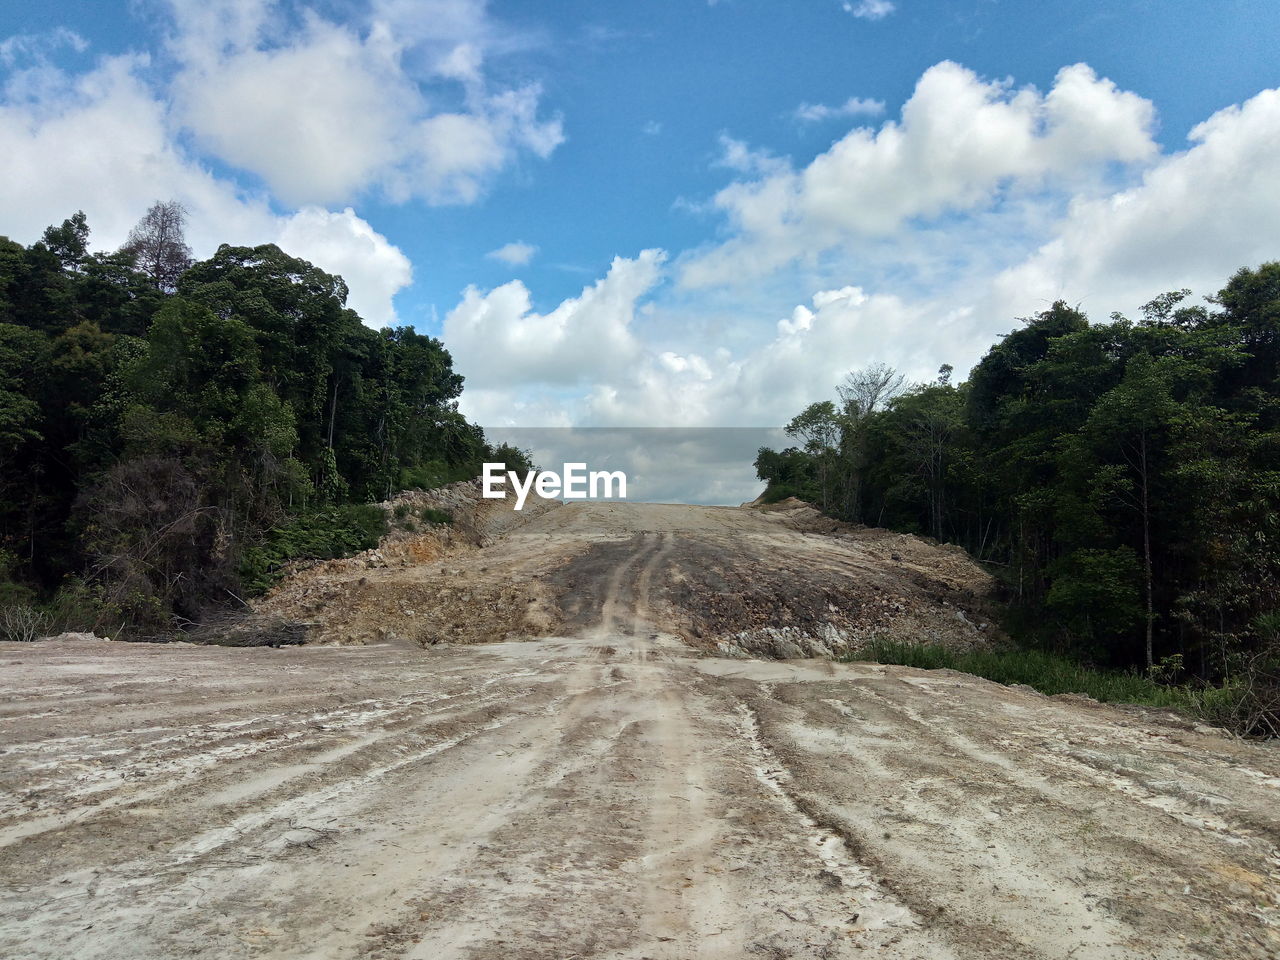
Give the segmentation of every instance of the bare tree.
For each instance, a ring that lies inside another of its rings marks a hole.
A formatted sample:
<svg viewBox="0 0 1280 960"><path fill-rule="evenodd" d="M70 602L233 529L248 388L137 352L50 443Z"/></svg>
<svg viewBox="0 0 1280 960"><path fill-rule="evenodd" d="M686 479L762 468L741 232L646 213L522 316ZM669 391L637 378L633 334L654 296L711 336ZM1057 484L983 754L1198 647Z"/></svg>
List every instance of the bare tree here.
<svg viewBox="0 0 1280 960"><path fill-rule="evenodd" d="M47 616L28 604L18 604L4 608L0 615L0 637L13 641L28 642L35 641L48 626Z"/></svg>
<svg viewBox="0 0 1280 960"><path fill-rule="evenodd" d="M842 413L846 416L862 419L885 405L902 391L906 378L885 363L877 362L863 370L853 371L846 375L843 383L836 388L842 404Z"/></svg>
<svg viewBox="0 0 1280 960"><path fill-rule="evenodd" d="M157 288L166 292L175 292L179 277L193 264L192 251L185 241L184 232L187 215L185 208L176 201L157 201L149 209L144 217L131 231L122 251L133 255L138 269L149 276Z"/></svg>
<svg viewBox="0 0 1280 960"><path fill-rule="evenodd" d="M863 476L866 466L866 423L871 414L887 405L893 398L902 392L905 378L888 365L878 362L862 370L850 372L837 388L840 404L839 418L842 428L840 446L840 453L845 465L841 484L842 511L846 517L861 523L861 496Z"/></svg>

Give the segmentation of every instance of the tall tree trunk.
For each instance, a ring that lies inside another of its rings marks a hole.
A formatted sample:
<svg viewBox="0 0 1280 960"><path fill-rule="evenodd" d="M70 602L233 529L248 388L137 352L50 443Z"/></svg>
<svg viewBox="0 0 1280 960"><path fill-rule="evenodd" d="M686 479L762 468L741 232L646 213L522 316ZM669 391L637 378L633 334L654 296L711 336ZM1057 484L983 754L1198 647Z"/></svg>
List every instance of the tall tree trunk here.
<svg viewBox="0 0 1280 960"><path fill-rule="evenodd" d="M339 378L338 374L335 370L331 402L327 443L330 450L333 450Z"/></svg>
<svg viewBox="0 0 1280 960"><path fill-rule="evenodd" d="M1149 671L1153 664L1153 580L1150 530L1149 477L1147 450L1147 440L1145 430L1141 436L1140 444L1141 480L1141 504L1143 524L1144 558L1146 597L1145 649L1146 665Z"/></svg>

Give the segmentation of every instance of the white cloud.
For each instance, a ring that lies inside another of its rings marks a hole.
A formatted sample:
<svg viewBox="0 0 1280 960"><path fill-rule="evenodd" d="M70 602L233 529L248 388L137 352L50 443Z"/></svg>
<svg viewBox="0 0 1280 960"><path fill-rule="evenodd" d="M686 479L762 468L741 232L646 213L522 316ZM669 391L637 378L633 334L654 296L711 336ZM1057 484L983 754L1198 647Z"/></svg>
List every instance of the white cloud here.
<svg viewBox="0 0 1280 960"><path fill-rule="evenodd" d="M514 241L506 244L486 254L487 258L494 259L512 266L521 266L529 264L538 249L536 246L520 241Z"/></svg>
<svg viewBox="0 0 1280 960"><path fill-rule="evenodd" d="M53 71L36 99L0 100L0 205L6 212L4 228L17 240L33 243L45 228L84 208L91 228L92 249L117 248L154 200L178 199L189 210L188 238L197 256L210 256L220 242L249 245L273 242L331 272L342 273L351 290L350 304L373 326L396 322L391 298L410 281L410 266L403 254L349 208L339 214L308 208L291 215L275 214L265 196L240 190L213 175L174 143L164 106L138 75L148 64L143 56L104 57L93 69L75 76Z"/></svg>
<svg viewBox="0 0 1280 960"><path fill-rule="evenodd" d="M599 347L600 361L566 346L572 338L565 328L587 329L585 298L567 301L544 316L532 313L528 288L514 283L485 297L471 290L445 328L451 346L464 331L455 321L488 310L485 323L465 332L466 349L455 352L459 370L482 389L464 396L464 409L493 423L668 426L781 424L813 400L829 398L844 373L881 360L919 381L931 380L942 363L953 363L961 376L1016 320L1065 297L1104 319L1114 308L1130 312L1161 291L1186 285L1203 294L1215 291L1237 267L1276 257L1274 224L1280 221L1280 154L1280 91L1264 91L1241 106L1221 111L1192 130L1188 150L1165 156L1149 154L1150 111L1079 68L1068 68L1048 95L1007 91L992 101L1030 111L1036 120L1027 130L1016 122L997 139L1021 146L1009 163L1029 184L1053 176L1055 203L1041 204L1041 191L1028 188L1029 202L1010 211L1006 195L964 181L949 194L966 202L963 215L934 230L868 238L855 258L839 254L813 272L794 268L767 287L745 270L734 284L714 289L667 288L655 296L653 276L638 284L616 284L605 321L592 319L615 345ZM1141 178L1125 189L1099 190L1102 181L1077 173L1101 157L1133 157ZM758 304L778 288L793 289L820 275L844 278L769 316ZM955 270L903 276L902 249L955 260ZM1110 146L1074 144L1084 117ZM726 151L750 170L770 161L729 143ZM532 341L542 345L525 369L518 359ZM1067 158L1050 162L1043 153L1062 150ZM500 344L496 364L484 348ZM785 175L766 174L763 180L791 182Z"/></svg>
<svg viewBox="0 0 1280 960"><path fill-rule="evenodd" d="M1063 72L1050 95L1008 94L998 102L1024 97L1038 119L1032 130L1002 137L1022 147L1010 164L1046 177L1048 143L1084 166L1101 156L1134 157L1144 168L1140 181L1125 189L1100 193L1097 182L1066 168L1057 173L1067 202L1006 212L997 192L951 191L968 204L956 227L906 234L904 246L939 247L958 264L955 270L904 282L896 237L871 237L857 257L837 256L816 273L871 279L821 286L808 300L768 317L757 304L767 289L745 269L735 284L716 289L671 289L653 298L656 277L614 287L605 321L593 319L616 345L600 345L601 361L567 347L567 327L587 329L585 294L542 317L529 311L530 291L515 283L484 297L471 290L445 328L449 343L465 332L466 349L455 352L460 373L481 380L481 390L464 395L464 409L491 423L678 426L715 424L765 426L783 423L810 402L830 397L844 373L880 360L920 381L931 380L942 363L953 363L960 375L1021 317L1064 297L1103 319L1114 309L1130 312L1161 291L1190 285L1199 294L1215 292L1237 267L1276 258L1274 225L1280 221L1280 153L1280 90L1264 91L1242 105L1221 111L1191 130L1188 150L1154 158L1133 120L1145 131L1152 118L1078 67ZM1086 113L1111 142L1107 150L1067 142ZM519 358L532 341L543 347L532 355L535 382L522 378ZM810 275L793 268L776 285L794 289ZM455 321L488 310L486 322L464 331ZM731 151L744 166L759 168L746 146ZM638 263L621 259L594 291L613 283L618 266ZM500 345L496 365L484 349L492 342ZM788 176L772 173L764 181L791 183Z"/></svg>
<svg viewBox="0 0 1280 960"><path fill-rule="evenodd" d="M167 44L179 70L167 83L146 54L102 57L80 73L59 69L49 58L59 48L85 53L85 40L67 29L0 40L0 62L7 70L0 98L0 201L7 214L4 229L27 243L81 207L88 215L95 250L117 247L148 206L157 199L177 199L189 210L189 239L197 256L209 256L220 242L248 245L271 242L347 279L351 304L373 327L396 322L392 298L411 281L411 266L403 253L348 207L336 213L319 206L379 189L395 202L418 196L434 203L472 202L481 196L495 176L525 155L547 157L563 139L560 120L539 118L539 88L490 86L483 75L486 51L512 49L514 42L488 21L482 0L371 0L365 20L344 26L305 10L298 18L279 0L167 0L172 22ZM193 132L195 145L262 177L267 189L248 189L213 174L183 143L182 126ZM404 66L410 60L425 72L419 77Z"/></svg>
<svg viewBox="0 0 1280 960"><path fill-rule="evenodd" d="M49 223L60 221L82 206L89 215L95 249L119 245L153 200L177 198L189 208L193 243L210 253L214 239L232 241L263 229L272 219L264 198L242 194L186 157L169 136L164 108L137 74L148 64L143 56L104 57L93 70L74 76L63 74L36 101L0 102L0 139L6 146L0 153L0 203L6 211L6 229L16 238L32 242Z"/></svg>
<svg viewBox="0 0 1280 960"><path fill-rule="evenodd" d="M1131 311L1157 293L1186 286L1201 294L1215 293L1238 267L1280 258L1275 226L1280 220L1280 155L1274 147L1280 140L1280 89L1262 91L1242 105L1223 109L1190 131L1191 148L1159 160L1146 171L1139 186L1103 197L1084 197L1074 201L1047 241L1023 262L1002 272L994 281L994 304L1009 315L1024 314L1062 296L1104 316L1114 310Z"/></svg>
<svg viewBox="0 0 1280 960"><path fill-rule="evenodd" d="M311 262L325 271L342 275L349 288L348 306L355 310L370 327L394 326L398 321L393 305L394 295L412 282L412 267L406 255L348 208L338 214L319 208L304 208L283 222L276 242L287 252Z"/></svg>
<svg viewBox="0 0 1280 960"><path fill-rule="evenodd" d="M877 116L885 111L885 101L868 98L860 98L855 96L848 99L842 104L835 106L820 104L802 103L795 111L795 118L801 122L812 123L827 121L831 119L858 116Z"/></svg>
<svg viewBox="0 0 1280 960"><path fill-rule="evenodd" d="M658 282L666 255L661 250L644 250L635 259L615 258L606 277L544 315L533 312L530 292L520 280L510 282L486 293L470 286L459 305L446 316L443 336L459 368L474 387L507 389L515 393L532 385L556 388L594 383L623 373L636 359L640 347L632 328L639 299L649 294Z"/></svg>
<svg viewBox="0 0 1280 960"><path fill-rule="evenodd" d="M502 92L476 102L473 112L441 113L421 121L410 135L411 146L402 166L388 174L388 193L399 200L416 194L434 203L472 203L480 197L493 175L515 160L521 149L546 159L564 139L559 120L542 123L535 117L540 90L536 85Z"/></svg>
<svg viewBox="0 0 1280 960"><path fill-rule="evenodd" d="M368 45L348 30L312 18L295 45L266 49L249 48L181 72L174 83L175 106L185 125L194 131L202 147L233 165L255 172L287 204L345 201L382 175L405 149L402 143L405 117L414 111L417 93L401 74L394 57L374 44Z"/></svg>
<svg viewBox="0 0 1280 960"><path fill-rule="evenodd" d="M10 68L25 61L34 61L43 62L49 53L64 47L72 49L75 53L84 53L90 44L80 35L62 25L42 34L24 34L14 35L0 41L0 63Z"/></svg>
<svg viewBox="0 0 1280 960"><path fill-rule="evenodd" d="M373 4L367 24L338 24L306 10L296 23L272 0L238 0L229 7L211 7L203 0L171 0L177 32L171 46L182 65L172 85L176 113L202 147L231 164L261 176L276 196L288 204L344 202L378 188L397 203L416 196L432 203L471 203L481 196L494 176L526 153L545 158L564 140L560 118L539 118L539 86L489 89L483 70L488 32L480 0L443 0L418 6L387 0ZM406 67L425 58L429 65L423 76Z"/></svg>
<svg viewBox="0 0 1280 960"><path fill-rule="evenodd" d="M667 344L656 330L637 329L636 317L647 313L666 258L660 251L648 250L633 259L616 258L606 277L544 315L532 311L530 290L517 280L485 293L470 288L444 323L444 339L468 385L461 402L465 412L486 425L547 426L614 426L777 425L808 403L826 397L847 371L879 359L919 376L931 376L938 365L933 348L950 358L973 350L968 312L850 287L820 291L776 325L772 335L759 336L736 354L697 332ZM932 342L929 354L918 350L924 340Z"/></svg>
<svg viewBox="0 0 1280 960"><path fill-rule="evenodd" d="M714 162L715 166L724 167L743 174L760 176L784 172L788 167L786 161L763 149L753 149L745 142L721 132L719 139L721 154Z"/></svg>
<svg viewBox="0 0 1280 960"><path fill-rule="evenodd" d="M732 236L723 244L686 258L680 280L690 288L725 283L748 272L766 272L801 257L812 256L854 240L889 236L911 225L950 214L986 209L1005 194L1043 188L1047 182L1076 185L1098 177L1114 163L1135 164L1150 159L1157 149L1150 135L1155 113L1149 101L1120 90L1082 63L1061 70L1047 96L1031 88L1013 89L1008 82L985 81L961 65L944 61L923 73L898 122L887 121L878 129L856 128L801 170L771 159L771 166L755 164L756 179L733 182L715 196L715 206L727 217ZM735 154L750 158L756 155L744 145L735 145Z"/></svg>
<svg viewBox="0 0 1280 960"><path fill-rule="evenodd" d="M855 17L870 20L878 20L887 16L895 10L895 4L887 0L858 0L854 2L847 0L841 4L844 11Z"/></svg>

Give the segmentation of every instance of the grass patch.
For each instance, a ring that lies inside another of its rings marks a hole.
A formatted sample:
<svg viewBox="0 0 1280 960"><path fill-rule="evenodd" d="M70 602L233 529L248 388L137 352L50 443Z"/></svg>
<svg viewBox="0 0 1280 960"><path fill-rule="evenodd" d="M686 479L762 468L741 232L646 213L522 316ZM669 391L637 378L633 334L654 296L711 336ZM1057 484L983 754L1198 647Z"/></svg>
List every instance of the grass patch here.
<svg viewBox="0 0 1280 960"><path fill-rule="evenodd" d="M1267 738L1280 737L1280 688L1272 661L1236 676L1217 686L1197 682L1186 684L1164 683L1137 671L1099 670L1066 656L1033 649L1011 647L957 652L938 644L922 644L879 638L843 660L866 661L928 669L952 669L1008 685L1023 684L1048 695L1071 693L1086 695L1100 702L1132 704L1171 710L1245 736Z"/></svg>
<svg viewBox="0 0 1280 960"><path fill-rule="evenodd" d="M1062 655L1019 648L955 651L938 644L919 644L878 638L847 659L901 665L925 669L947 668L975 675L1006 685L1023 684L1049 695L1069 693L1086 695L1102 702L1126 703L1179 710L1200 716L1205 713L1205 699L1216 694L1221 698L1223 690L1195 691L1188 687L1163 685L1137 672L1097 670Z"/></svg>
<svg viewBox="0 0 1280 960"><path fill-rule="evenodd" d="M388 528L386 514L380 506L366 504L351 504L331 507L297 516L270 530L262 542L245 550L240 566L241 581L252 595L264 592L282 575L286 565L291 561L302 559L331 559L348 556L375 547Z"/></svg>
<svg viewBox="0 0 1280 960"><path fill-rule="evenodd" d="M453 523L453 516L450 511L427 507L423 507L419 513L419 518L425 522L432 524L441 524L448 525Z"/></svg>

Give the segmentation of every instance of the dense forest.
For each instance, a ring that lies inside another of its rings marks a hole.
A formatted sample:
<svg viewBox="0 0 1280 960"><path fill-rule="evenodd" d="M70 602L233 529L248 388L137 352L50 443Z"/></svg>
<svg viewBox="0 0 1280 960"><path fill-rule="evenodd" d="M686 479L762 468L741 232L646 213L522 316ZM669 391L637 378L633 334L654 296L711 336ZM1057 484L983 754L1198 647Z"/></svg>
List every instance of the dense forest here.
<svg viewBox="0 0 1280 960"><path fill-rule="evenodd" d="M1002 338L959 384L944 365L935 382L908 387L892 369L880 366L850 374L831 400L812 404L787 425L796 447L760 451L755 466L771 500L798 495L839 519L916 533L961 545L1001 577L1012 604L1011 628L1018 635L1112 666L1135 667L1169 678L1191 675L1213 683L1275 664L1280 615L1280 262L1239 271L1207 305L1191 304L1186 290L1155 297L1136 322L1116 314L1102 324L1059 301Z"/></svg>
<svg viewBox="0 0 1280 960"><path fill-rule="evenodd" d="M0 236L0 606L8 618L39 619L53 629L99 629L116 635L164 635L218 608L243 603L247 584L264 583L264 568L297 552L328 555L373 544L384 522L381 511L360 506L407 488L474 476L485 458L521 463L519 451L489 449L481 430L456 411L462 382L440 342L406 328L372 330L347 306L345 282L270 245L251 248L222 245L209 260L194 262L183 236L185 213L176 203L156 203L118 251L90 253L89 227L82 212L45 231L41 241L26 247Z"/></svg>

